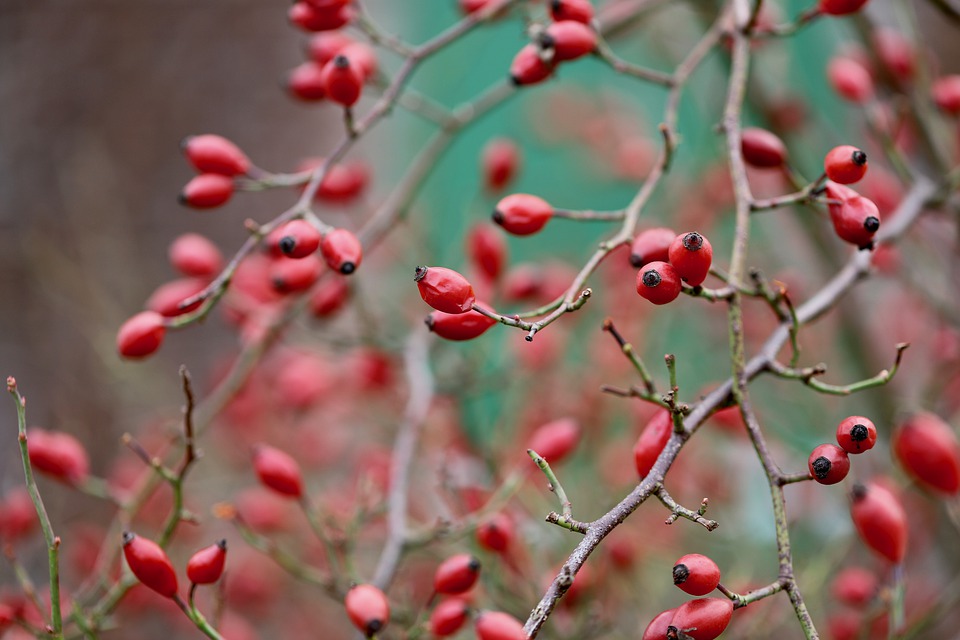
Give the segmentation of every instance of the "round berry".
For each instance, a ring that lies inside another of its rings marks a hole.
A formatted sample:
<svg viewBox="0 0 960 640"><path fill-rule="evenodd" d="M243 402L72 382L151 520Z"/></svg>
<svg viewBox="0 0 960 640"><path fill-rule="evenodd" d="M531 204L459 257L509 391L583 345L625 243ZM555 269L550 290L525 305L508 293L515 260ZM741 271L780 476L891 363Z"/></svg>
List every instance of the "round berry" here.
<svg viewBox="0 0 960 640"><path fill-rule="evenodd" d="M234 190L234 184L232 178L220 174L206 173L194 177L184 187L179 196L179 201L184 205L199 209L215 208L224 204L231 198Z"/></svg>
<svg viewBox="0 0 960 640"><path fill-rule="evenodd" d="M733 609L733 602L725 598L701 598L686 602L677 608L668 629L673 629L677 632L683 632L693 640L714 640L726 629L732 617Z"/></svg>
<svg viewBox="0 0 960 640"><path fill-rule="evenodd" d="M314 253L320 245L321 235L315 226L304 220L299 219L288 222L274 231L268 239L271 249L291 258L302 259Z"/></svg>
<svg viewBox="0 0 960 640"><path fill-rule="evenodd" d="M303 482L299 465L289 454L270 446L262 444L255 447L253 457L254 470L263 485L282 495L299 498L303 495Z"/></svg>
<svg viewBox="0 0 960 640"><path fill-rule="evenodd" d="M508 232L515 235L529 235L540 231L552 218L554 211L553 207L543 199L529 194L513 194L500 200L492 215L493 221L502 227Z"/></svg>
<svg viewBox="0 0 960 640"><path fill-rule="evenodd" d="M510 78L514 85L519 86L536 84L545 80L552 74L554 66L552 62L545 62L541 56L540 50L535 44L528 44L522 48L513 59L510 69Z"/></svg>
<svg viewBox="0 0 960 640"><path fill-rule="evenodd" d="M893 455L908 474L923 486L929 489L950 495L957 495L960 491L960 445L952 429L936 414L921 412L910 417L895 429L891 444Z"/></svg>
<svg viewBox="0 0 960 640"><path fill-rule="evenodd" d="M459 314L465 313L471 310L476 301L475 293L472 286L459 272L443 267L436 267L418 266L415 271L415 279L422 299L433 308L444 313Z"/></svg>
<svg viewBox="0 0 960 640"><path fill-rule="evenodd" d="M181 143L181 147L189 162L201 173L211 173L232 176L246 174L252 166L249 158L231 141L221 136L212 134L186 137Z"/></svg>
<svg viewBox="0 0 960 640"><path fill-rule="evenodd" d="M668 410L664 409L657 412L646 424L634 447L634 456L636 469L640 478L645 478L651 470L671 435L673 430L672 418Z"/></svg>
<svg viewBox="0 0 960 640"><path fill-rule="evenodd" d="M122 534L123 552L128 565L135 577L145 586L166 597L171 598L177 595L178 585L176 573L167 555L161 547L151 540L136 535L128 531Z"/></svg>
<svg viewBox="0 0 960 640"><path fill-rule="evenodd" d="M466 313L452 314L436 311L431 312L426 319L426 323L430 331L444 339L454 341L464 341L476 338L483 334L491 327L498 322L474 310L470 310Z"/></svg>
<svg viewBox="0 0 960 640"><path fill-rule="evenodd" d="M676 236L676 232L668 228L659 227L641 231L635 238L631 246L630 262L635 268L639 268L651 262L667 262L669 248Z"/></svg>
<svg viewBox="0 0 960 640"><path fill-rule="evenodd" d="M955 115L960 114L960 75L948 75L938 79L933 83L932 90L934 102L942 110L950 114Z"/></svg>
<svg viewBox="0 0 960 640"><path fill-rule="evenodd" d="M808 461L808 469L814 480L821 484L830 485L838 483L846 477L850 468L850 462L846 451L835 445L830 443L817 446L810 455Z"/></svg>
<svg viewBox="0 0 960 640"><path fill-rule="evenodd" d="M673 266L679 276L692 286L698 286L707 278L712 261L712 246L706 238L697 232L690 232L676 236L668 250L669 263Z"/></svg>
<svg viewBox="0 0 960 640"><path fill-rule="evenodd" d="M783 141L776 134L764 129L753 127L743 129L741 139L741 148L744 160L747 164L759 168L779 168L785 163L787 156L787 150Z"/></svg>
<svg viewBox="0 0 960 640"><path fill-rule="evenodd" d="M371 637L385 627L389 620L390 614L389 602L383 592L375 586L367 584L361 584L353 587L347 592L345 599L345 606L349 617L355 626L368 637Z"/></svg>
<svg viewBox="0 0 960 640"><path fill-rule="evenodd" d="M320 251L328 267L344 275L352 274L360 266L362 259L362 246L358 238L351 232L345 229L335 229L325 234L320 245Z"/></svg>
<svg viewBox="0 0 960 640"><path fill-rule="evenodd" d="M322 66L315 62L309 61L299 65L289 72L286 79L286 85L287 89L293 97L303 101L319 101L324 99L326 95L322 77Z"/></svg>
<svg viewBox="0 0 960 640"><path fill-rule="evenodd" d="M716 588L720 581L720 570L716 563L708 557L700 554L687 554L679 559L674 566L672 571L674 585L690 595L701 596L708 594Z"/></svg>
<svg viewBox="0 0 960 640"><path fill-rule="evenodd" d="M900 563L904 558L907 546L908 530L907 516L898 498L888 489L877 483L863 484L854 484L851 496L851 516L855 527L861 539L871 550L895 564Z"/></svg>
<svg viewBox="0 0 960 640"><path fill-rule="evenodd" d="M162 344L166 330L163 317L154 311L143 311L128 319L120 328L117 335L117 348L120 355L126 358L143 358L155 352Z"/></svg>
<svg viewBox="0 0 960 640"><path fill-rule="evenodd" d="M640 296L657 305L662 305L673 301L679 296L682 287L679 275L671 264L659 261L655 261L647 264L638 271L636 286L637 292Z"/></svg>
<svg viewBox="0 0 960 640"><path fill-rule="evenodd" d="M824 162L824 169L829 179L841 184L852 184L862 179L867 171L867 155L861 150L848 144L833 148L826 156Z"/></svg>
<svg viewBox="0 0 960 640"><path fill-rule="evenodd" d="M877 431L873 421L861 416L851 416L841 421L837 428L836 439L840 446L849 454L858 454L873 448L877 439Z"/></svg>
<svg viewBox="0 0 960 640"><path fill-rule="evenodd" d="M186 572L189 580L195 584L211 584L219 580L224 570L227 548L226 539L222 539L217 542L194 553L188 561Z"/></svg>
<svg viewBox="0 0 960 640"><path fill-rule="evenodd" d="M476 583L479 577L481 563L477 558L468 554L457 554L444 561L437 569L434 576L434 590L438 593L452 595L462 594L470 590Z"/></svg>

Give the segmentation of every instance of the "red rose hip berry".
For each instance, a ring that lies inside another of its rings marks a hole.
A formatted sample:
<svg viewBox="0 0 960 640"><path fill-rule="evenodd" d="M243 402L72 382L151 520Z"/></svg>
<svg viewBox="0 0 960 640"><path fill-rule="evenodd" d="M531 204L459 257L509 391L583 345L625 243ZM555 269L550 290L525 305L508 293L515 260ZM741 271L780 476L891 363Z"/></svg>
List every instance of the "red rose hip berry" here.
<svg viewBox="0 0 960 640"><path fill-rule="evenodd" d="M354 625L367 637L371 637L385 627L389 620L390 614L389 602L383 592L375 586L367 584L361 584L353 587L347 592L345 599L345 606L349 617Z"/></svg>
<svg viewBox="0 0 960 640"><path fill-rule="evenodd" d="M552 23L544 32L541 37L541 43L543 47L554 51L554 61L559 62L573 60L584 56L594 51L596 47L596 34L593 29L581 22L570 20L566 20Z"/></svg>
<svg viewBox="0 0 960 640"><path fill-rule="evenodd" d="M856 483L851 493L851 518L861 539L871 550L895 564L900 563L905 555L908 537L908 523L905 511L898 497L885 487L877 483L862 484Z"/></svg>
<svg viewBox="0 0 960 640"><path fill-rule="evenodd" d="M529 194L513 194L500 200L492 215L492 220L510 233L516 235L529 235L540 231L552 218L554 211L553 207L543 199Z"/></svg>
<svg viewBox="0 0 960 640"><path fill-rule="evenodd" d="M662 612L653 618L644 631L641 640L665 640L676 609L670 609Z"/></svg>
<svg viewBox="0 0 960 640"><path fill-rule="evenodd" d="M831 221L838 236L845 241L855 245L861 249L871 249L873 245L873 239L880 226L880 216L878 208L874 202L862 196L852 189L829 181L826 186L826 193Z"/></svg>
<svg viewBox="0 0 960 640"><path fill-rule="evenodd" d="M510 69L510 79L515 86L522 86L536 84L542 82L552 74L554 67L553 62L545 62L541 56L539 48L533 44L527 44L517 53L512 62Z"/></svg>
<svg viewBox="0 0 960 640"><path fill-rule="evenodd" d="M712 246L706 238L697 232L690 232L676 236L668 250L669 262L674 268L679 276L691 286L698 286L707 278L712 261Z"/></svg>
<svg viewBox="0 0 960 640"><path fill-rule="evenodd" d="M850 416L842 421L837 427L836 438L840 446L849 454L858 454L873 448L877 439L877 431L873 422L867 418L860 416Z"/></svg>
<svg viewBox="0 0 960 640"><path fill-rule="evenodd" d="M188 561L186 572L189 580L194 584L211 584L219 580L224 570L227 548L226 539L222 539L217 542L194 553Z"/></svg>
<svg viewBox="0 0 960 640"><path fill-rule="evenodd" d="M228 176L245 175L251 167L250 159L231 141L221 136L212 134L186 137L181 144L182 149L188 160L200 173L210 173Z"/></svg>
<svg viewBox="0 0 960 640"><path fill-rule="evenodd" d="M263 485L280 494L296 498L302 497L303 489L302 475L298 464L289 454L270 446L261 444L255 447L253 457L254 470Z"/></svg>
<svg viewBox="0 0 960 640"><path fill-rule="evenodd" d="M846 451L835 445L827 443L817 446L810 455L808 461L808 468L811 475L816 482L826 485L832 485L840 482L849 474L850 464Z"/></svg>
<svg viewBox="0 0 960 640"><path fill-rule="evenodd" d="M477 618L475 622L475 632L478 640L527 640L527 635L524 631L522 623L508 614L495 611L484 611Z"/></svg>
<svg viewBox="0 0 960 640"><path fill-rule="evenodd" d="M517 173L520 162L520 150L513 141L505 138L497 138L486 144L481 153L481 166L486 186L490 191L499 191L509 184Z"/></svg>
<svg viewBox="0 0 960 640"><path fill-rule="evenodd" d="M471 310L476 301L476 297L473 288L463 275L453 270L442 267L436 267L418 266L415 271L415 278L421 297L428 305L441 312L453 314L462 314Z"/></svg>
<svg viewBox="0 0 960 640"><path fill-rule="evenodd" d="M302 259L314 253L320 245L322 236L315 226L304 220L292 220L270 234L270 248L288 257L296 259Z"/></svg>
<svg viewBox="0 0 960 640"><path fill-rule="evenodd" d="M902 423L894 432L891 445L893 455L908 474L926 488L949 495L957 495L960 491L960 445L955 434L947 424L935 414L922 412L912 416Z"/></svg>
<svg viewBox="0 0 960 640"><path fill-rule="evenodd" d="M659 411L647 422L634 447L634 454L635 464L638 474L641 479L648 475L671 435L673 430L673 422L669 411L664 409Z"/></svg>
<svg viewBox="0 0 960 640"><path fill-rule="evenodd" d="M78 439L69 433L57 431L49 431L37 428L29 428L27 441L29 460L34 469L69 485L79 485L87 480L89 473L89 458L85 449Z"/></svg>
<svg viewBox="0 0 960 640"><path fill-rule="evenodd" d="M841 184L853 184L862 179L866 173L868 168L866 154L861 150L850 145L841 145L831 150L826 156L824 162L824 169L829 179Z"/></svg>
<svg viewBox="0 0 960 640"><path fill-rule="evenodd" d="M647 264L638 271L636 285L637 294L654 304L661 305L670 303L678 297L681 291L681 284L680 277L672 265L665 262L655 261Z"/></svg>
<svg viewBox="0 0 960 640"><path fill-rule="evenodd" d="M775 168L780 167L785 163L787 156L787 150L783 141L776 134L764 129L752 127L743 129L741 139L741 149L744 160L747 164L759 168Z"/></svg>
<svg viewBox="0 0 960 640"><path fill-rule="evenodd" d="M325 234L320 244L320 251L328 267L345 275L351 274L359 267L362 260L362 246L358 238L351 232L345 229L335 229Z"/></svg>
<svg viewBox="0 0 960 640"><path fill-rule="evenodd" d="M364 77L358 65L351 63L350 59L343 54L339 54L322 67L320 78L325 94L327 98L346 107L351 107L360 99Z"/></svg>
<svg viewBox="0 0 960 640"><path fill-rule="evenodd" d="M685 633L694 640L713 640L723 633L732 618L733 608L733 602L725 598L701 598L686 602L677 608L668 629L672 629Z"/></svg>
<svg viewBox="0 0 960 640"><path fill-rule="evenodd" d="M557 22L566 20L570 20L586 24L590 23L594 16L594 8L590 0L550 0L549 7L552 19Z"/></svg>
<svg viewBox="0 0 960 640"><path fill-rule="evenodd" d="M635 238L631 246L630 261L632 266L639 268L651 262L667 262L669 258L669 247L677 236L676 232L668 228L659 227L641 231Z"/></svg>
<svg viewBox="0 0 960 640"><path fill-rule="evenodd" d="M573 418L562 418L543 425L533 432L528 443L528 449L535 452L552 464L560 462L573 452L579 442L581 431L580 425Z"/></svg>
<svg viewBox="0 0 960 640"><path fill-rule="evenodd" d="M464 625L469 615L470 610L469 605L466 601L460 598L449 598L439 603L432 613L428 623L431 633L437 637L446 637L457 633Z"/></svg>
<svg viewBox="0 0 960 640"><path fill-rule="evenodd" d="M226 203L232 196L234 189L233 178L224 175L212 173L205 173L194 177L184 187L179 196L179 201L186 206L199 209L216 208Z"/></svg>
<svg viewBox="0 0 960 640"><path fill-rule="evenodd" d="M477 558L468 554L457 554L444 561L437 569L434 576L434 588L437 593L452 595L457 595L467 592L476 584L481 568L481 563Z"/></svg>
<svg viewBox="0 0 960 640"><path fill-rule="evenodd" d="M205 278L212 277L219 272L223 265L223 258L222 254L215 244L205 237L196 233L186 233L176 238L170 246L168 252L168 258L172 266L185 276Z"/></svg>
<svg viewBox="0 0 960 640"><path fill-rule="evenodd" d="M687 554L679 559L674 566L672 571L674 584L683 591L693 596L703 596L715 590L720 581L720 570L716 563L708 557L700 554Z"/></svg>
<svg viewBox="0 0 960 640"><path fill-rule="evenodd" d="M176 573L167 555L161 547L151 540L136 535L128 531L122 534L123 551L128 565L136 578L145 586L165 597L171 598L177 595L178 586Z"/></svg>
<svg viewBox="0 0 960 640"><path fill-rule="evenodd" d="M431 312L426 319L426 323L429 330L444 339L454 341L464 341L476 338L483 334L491 327L497 323L497 321L471 309L465 313L457 314L451 314L438 311Z"/></svg>
<svg viewBox="0 0 960 640"><path fill-rule="evenodd" d="M128 319L120 328L117 335L117 348L120 355L126 358L141 358L151 355L162 345L166 330L163 317L155 311L143 311Z"/></svg>

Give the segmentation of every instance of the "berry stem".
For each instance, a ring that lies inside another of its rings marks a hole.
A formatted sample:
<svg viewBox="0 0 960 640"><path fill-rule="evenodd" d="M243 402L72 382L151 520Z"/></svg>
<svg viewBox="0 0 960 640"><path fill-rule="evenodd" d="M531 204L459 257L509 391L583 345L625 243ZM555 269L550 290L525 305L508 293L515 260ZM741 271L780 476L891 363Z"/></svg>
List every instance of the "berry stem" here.
<svg viewBox="0 0 960 640"><path fill-rule="evenodd" d="M573 522L572 515L572 505L562 485L559 481L546 459L541 456L534 450L528 449L527 454L541 470L547 478L549 483L549 489L555 493L561 505L562 514L561 516L564 522Z"/></svg>
<svg viewBox="0 0 960 640"><path fill-rule="evenodd" d="M676 502L661 483L655 488L654 493L661 503L671 511L671 516L666 519L665 524L672 524L681 517L701 525L709 531L713 531L720 526L718 522L703 517L706 511L708 500L704 498L699 509L696 512L686 508Z"/></svg>

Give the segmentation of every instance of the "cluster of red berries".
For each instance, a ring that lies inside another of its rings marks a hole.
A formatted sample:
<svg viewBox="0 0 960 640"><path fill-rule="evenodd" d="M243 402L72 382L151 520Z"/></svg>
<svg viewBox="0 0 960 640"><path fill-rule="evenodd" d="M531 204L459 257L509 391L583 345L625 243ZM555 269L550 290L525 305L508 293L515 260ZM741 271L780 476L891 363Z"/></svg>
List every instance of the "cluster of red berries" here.
<svg viewBox="0 0 960 640"><path fill-rule="evenodd" d="M156 542L127 531L122 534L123 552L129 567L137 579L148 588L168 598L175 598L178 594L178 582L177 575L172 563L166 553ZM192 585L211 584L220 579L224 569L227 549L226 540L221 540L192 554L187 564L187 576Z"/></svg>
<svg viewBox="0 0 960 640"><path fill-rule="evenodd" d="M693 287L701 285L708 275L712 261L712 246L707 238L695 231L675 235L672 231L662 228L644 230L634 239L630 255L631 263L639 267L636 280L636 290L639 295L657 305L668 304L678 297L682 289L681 279Z"/></svg>
<svg viewBox="0 0 960 640"><path fill-rule="evenodd" d="M695 640L712 640L721 635L731 621L734 608L733 601L727 598L707 598L699 597L685 603L674 609L666 610L655 616L643 632L642 640L664 640L669 637L676 638L680 632ZM720 582L720 570L716 563L708 557L700 554L689 554L680 558L672 568L673 583L686 593L696 596L705 596L717 588Z"/></svg>
<svg viewBox="0 0 960 640"><path fill-rule="evenodd" d="M840 446L828 443L817 446L810 455L808 461L808 469L813 479L821 484L830 485L840 483L850 471L850 462L848 454L859 454L873 448L877 439L877 429L872 421L862 416L850 416L839 423L836 432L836 439Z"/></svg>
<svg viewBox="0 0 960 640"><path fill-rule="evenodd" d="M312 102L329 100L345 107L352 107L361 97L363 86L376 75L379 65L375 50L368 44L354 40L347 35L337 31L327 31L313 35L307 49L309 60L294 68L287 77L287 86L291 95L300 100Z"/></svg>
<svg viewBox="0 0 960 640"><path fill-rule="evenodd" d="M514 58L510 68L510 77L517 86L536 84L549 78L559 63L578 59L595 51L597 44L597 35L591 25L594 15L594 10L590 0L552 0L549 5L553 22L535 35L532 42L524 46Z"/></svg>

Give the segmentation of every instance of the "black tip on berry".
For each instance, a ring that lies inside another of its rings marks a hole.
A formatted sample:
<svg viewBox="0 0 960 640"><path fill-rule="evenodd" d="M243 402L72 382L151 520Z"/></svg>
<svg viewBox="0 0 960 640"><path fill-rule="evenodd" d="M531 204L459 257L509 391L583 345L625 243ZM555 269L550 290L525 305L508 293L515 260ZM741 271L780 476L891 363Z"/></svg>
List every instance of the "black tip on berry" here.
<svg viewBox="0 0 960 640"><path fill-rule="evenodd" d="M227 551L227 540L225 539L220 539L220 540L216 542L216 546L223 551Z"/></svg>
<svg viewBox="0 0 960 640"><path fill-rule="evenodd" d="M678 564L674 566L672 571L674 584L679 585L685 582L689 578L690 572L688 568L685 564Z"/></svg>
<svg viewBox="0 0 960 640"><path fill-rule="evenodd" d="M424 318L424 322L428 329L431 333L434 329L434 318L432 313Z"/></svg>
<svg viewBox="0 0 960 640"><path fill-rule="evenodd" d="M510 74L509 79L512 85L516 87L522 86L522 82L520 78L516 75Z"/></svg>
<svg viewBox="0 0 960 640"><path fill-rule="evenodd" d="M350 61L348 57L342 54L338 54L333 58L333 62L334 66L340 69L344 69L350 67Z"/></svg>
<svg viewBox="0 0 960 640"><path fill-rule="evenodd" d="M479 559L473 556L471 556L468 562L467 566L471 571L475 572L479 571L481 567L481 563Z"/></svg>
<svg viewBox="0 0 960 640"><path fill-rule="evenodd" d="M642 277L642 282L644 286L651 288L658 286L661 283L662 279L659 273L655 270L652 269L645 272Z"/></svg>
<svg viewBox="0 0 960 640"><path fill-rule="evenodd" d="M540 46L544 49L551 49L555 47L555 39L550 35L546 33L542 33L539 39Z"/></svg>
<svg viewBox="0 0 960 640"><path fill-rule="evenodd" d="M685 249L692 251L697 251L701 249L704 243L703 237L698 232L689 232L683 238L682 243Z"/></svg>
<svg viewBox="0 0 960 640"><path fill-rule="evenodd" d="M816 459L812 464L814 475L819 479L825 479L831 470L831 462L826 457L822 456Z"/></svg>
<svg viewBox="0 0 960 640"><path fill-rule="evenodd" d="M372 636L380 630L384 626L382 621L378 619L374 619L367 623L366 628L366 633L368 637Z"/></svg>
<svg viewBox="0 0 960 640"><path fill-rule="evenodd" d="M879 229L880 225L880 220L875 216L868 216L865 220L863 225L864 229L871 233L875 233Z"/></svg>
<svg viewBox="0 0 960 640"><path fill-rule="evenodd" d="M639 255L641 254L632 253L629 259L632 266L636 268L642 267L644 263L643 256Z"/></svg>
<svg viewBox="0 0 960 640"><path fill-rule="evenodd" d="M491 216L493 222L499 225L502 225L505 219L504 215L499 209L495 209Z"/></svg>
<svg viewBox="0 0 960 640"><path fill-rule="evenodd" d="M869 434L868 430L866 426L862 424L856 424L851 428L850 435L851 439L856 442L860 442L867 439Z"/></svg>
<svg viewBox="0 0 960 640"><path fill-rule="evenodd" d="M290 236L283 236L278 242L278 247L283 253L288 255L293 252L296 246L296 241L294 237Z"/></svg>
<svg viewBox="0 0 960 640"><path fill-rule="evenodd" d="M188 198L185 193L182 192L178 194L177 199L179 203L180 204L185 206L189 205L189 201Z"/></svg>
<svg viewBox="0 0 960 640"><path fill-rule="evenodd" d="M562 0L551 0L550 5L552 10L554 11L558 11L562 6Z"/></svg>
<svg viewBox="0 0 960 640"><path fill-rule="evenodd" d="M339 269L342 274L347 275L352 274L356 269L355 263L351 262L344 262Z"/></svg>
<svg viewBox="0 0 960 640"><path fill-rule="evenodd" d="M415 276L414 281L418 282L424 278L427 272L428 268L427 266L417 266L415 270Z"/></svg>
<svg viewBox="0 0 960 640"><path fill-rule="evenodd" d="M131 543L135 539L136 535L129 531L124 531L122 534L122 544L125 546Z"/></svg>
<svg viewBox="0 0 960 640"><path fill-rule="evenodd" d="M679 629L676 627L671 625L667 627L667 632L665 637L669 640L677 640L679 632Z"/></svg>
<svg viewBox="0 0 960 640"><path fill-rule="evenodd" d="M852 488L851 492L851 496L854 501L859 501L863 499L867 496L868 490L866 486L861 483L855 483Z"/></svg>
<svg viewBox="0 0 960 640"><path fill-rule="evenodd" d="M853 152L852 157L853 162L858 166L864 166L867 162L867 155L861 150L857 150Z"/></svg>
<svg viewBox="0 0 960 640"><path fill-rule="evenodd" d="M186 137L182 138L179 144L180 150L183 152L187 151L190 141L195 137L191 135Z"/></svg>

